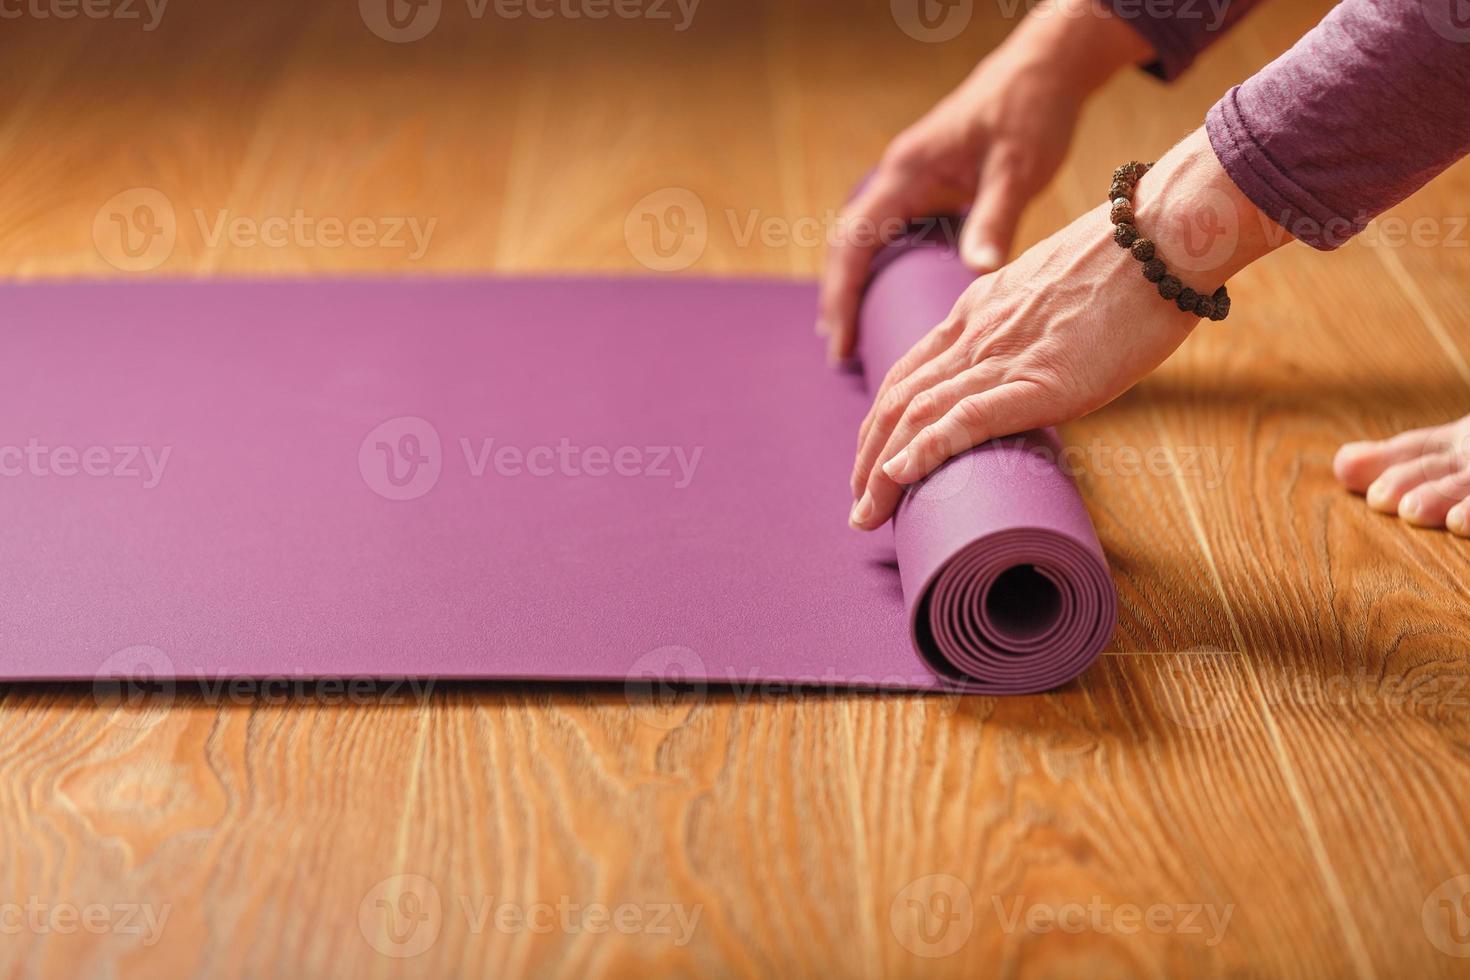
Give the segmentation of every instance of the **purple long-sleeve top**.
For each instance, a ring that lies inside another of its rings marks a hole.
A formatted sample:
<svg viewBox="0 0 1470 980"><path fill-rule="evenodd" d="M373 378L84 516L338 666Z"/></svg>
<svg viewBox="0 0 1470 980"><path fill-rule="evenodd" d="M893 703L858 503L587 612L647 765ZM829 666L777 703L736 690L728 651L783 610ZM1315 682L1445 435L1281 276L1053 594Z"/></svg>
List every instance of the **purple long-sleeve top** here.
<svg viewBox="0 0 1470 980"><path fill-rule="evenodd" d="M1212 147L1229 176L1263 213L1317 249L1334 249L1362 230L1373 217L1400 201L1470 150L1470 23L1463 0L1342 0L1319 24L1282 55L1221 98L1208 113L1205 124ZM1153 47L1158 59L1149 69L1169 80L1260 0L1110 0L1114 12L1136 28Z"/></svg>

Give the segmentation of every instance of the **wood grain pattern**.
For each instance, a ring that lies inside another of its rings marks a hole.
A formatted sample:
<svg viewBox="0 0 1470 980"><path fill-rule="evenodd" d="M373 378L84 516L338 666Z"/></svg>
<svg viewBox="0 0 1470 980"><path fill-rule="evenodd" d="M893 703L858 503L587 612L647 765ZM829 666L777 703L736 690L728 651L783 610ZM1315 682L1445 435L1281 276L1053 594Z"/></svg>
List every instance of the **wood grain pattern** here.
<svg viewBox="0 0 1470 980"><path fill-rule="evenodd" d="M1356 244L1329 256L1292 245L1240 277L1230 325L1198 332L1152 379L1064 434L1093 453L1080 477L1120 587L1121 623L1110 652L1081 682L1051 695L1010 699L698 692L672 705L631 704L621 688L448 685L346 698L323 686L233 696L185 687L129 707L81 687L0 688L0 976L581 975L1432 976L1462 973L1470 866L1465 757L1470 739L1466 545L1400 526L1333 487L1328 466L1337 443L1461 415L1470 403L1470 249L1453 243L1470 176L1460 165L1394 212L1438 224L1432 244ZM505 18L448 2L431 34L408 44L375 37L353 6L273 3L170 5L154 31L117 18L6 20L0 143L0 269L11 277L584 271L656 274L635 220L642 201L694 200L703 213L704 251L674 273L810 277L820 267L823 223L895 132L945 92L1012 24L985 4L954 40L923 44L901 30L888 3L702 3L686 31L659 19ZM1282 50L1328 6L1317 2L1258 11L1172 88L1129 72L1088 107L1072 158L1024 219L1023 244L1089 207L1113 162L1163 151L1227 87ZM164 195L178 230L174 249L150 271L119 269L93 241L94 218L113 196L141 186ZM226 218L413 219L432 229L424 248L212 235ZM1128 473L1118 449L1164 458L1169 466ZM594 902L642 919L598 931Z"/></svg>

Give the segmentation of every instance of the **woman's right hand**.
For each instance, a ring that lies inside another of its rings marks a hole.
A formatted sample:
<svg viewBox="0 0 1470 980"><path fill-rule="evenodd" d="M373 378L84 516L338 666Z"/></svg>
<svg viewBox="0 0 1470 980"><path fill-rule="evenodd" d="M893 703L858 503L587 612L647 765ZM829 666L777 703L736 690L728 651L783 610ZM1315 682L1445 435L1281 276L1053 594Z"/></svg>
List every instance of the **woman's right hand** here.
<svg viewBox="0 0 1470 980"><path fill-rule="evenodd" d="M872 258L897 224L924 217L954 213L971 207L960 244L961 256L978 274L996 270L1005 262L1023 208L1050 180L1064 157L1084 99L1121 65L1146 60L1151 52L1140 36L1118 17L1099 13L1095 0L1046 0L953 92L890 144L873 176L844 210L838 225L845 232L829 251L822 286L817 332L828 337L833 360L849 358L855 347L857 310Z"/></svg>

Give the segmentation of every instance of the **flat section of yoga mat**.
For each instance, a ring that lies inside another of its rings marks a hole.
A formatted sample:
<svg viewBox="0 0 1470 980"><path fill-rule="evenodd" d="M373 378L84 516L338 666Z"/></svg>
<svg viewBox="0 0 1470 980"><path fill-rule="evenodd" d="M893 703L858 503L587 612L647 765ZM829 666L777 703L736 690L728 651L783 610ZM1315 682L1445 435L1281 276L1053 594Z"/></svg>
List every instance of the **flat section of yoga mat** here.
<svg viewBox="0 0 1470 980"><path fill-rule="evenodd" d="M4 288L6 384L0 386L0 448L0 475L0 679L79 679L151 672L188 677L361 676L616 680L652 674L739 683L770 680L924 689L944 685L913 645L890 532L862 536L846 527L855 430L870 401L859 376L830 371L811 329L815 290L809 285L696 281L450 280L39 285Z"/></svg>

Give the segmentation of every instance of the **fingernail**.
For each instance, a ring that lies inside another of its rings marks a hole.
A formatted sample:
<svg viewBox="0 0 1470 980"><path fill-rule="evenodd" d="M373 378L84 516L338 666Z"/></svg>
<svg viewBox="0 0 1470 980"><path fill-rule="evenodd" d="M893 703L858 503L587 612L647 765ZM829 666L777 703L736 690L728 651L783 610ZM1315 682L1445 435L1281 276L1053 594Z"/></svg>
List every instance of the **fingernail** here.
<svg viewBox="0 0 1470 980"><path fill-rule="evenodd" d="M854 505L850 514L850 525L855 528L860 529L870 516L873 509L873 505L870 494L865 492L860 500Z"/></svg>
<svg viewBox="0 0 1470 980"><path fill-rule="evenodd" d="M883 470L891 479L900 480L906 469L910 452L905 448L881 466Z"/></svg>
<svg viewBox="0 0 1470 980"><path fill-rule="evenodd" d="M1386 504L1388 495L1386 486L1378 481L1369 486L1366 495L1366 499L1369 506L1379 510Z"/></svg>
<svg viewBox="0 0 1470 980"><path fill-rule="evenodd" d="M1398 510L1400 516L1407 519L1413 519L1418 516L1422 508L1421 500L1417 495L1411 494L1401 499Z"/></svg>
<svg viewBox="0 0 1470 980"><path fill-rule="evenodd" d="M1446 528L1457 535L1465 535L1466 529L1465 511L1461 507L1457 506L1450 510L1446 517Z"/></svg>
<svg viewBox="0 0 1470 980"><path fill-rule="evenodd" d="M971 253L970 261L973 266L984 271L993 271L999 268L1004 262L1004 256L998 247L988 242L975 247Z"/></svg>

